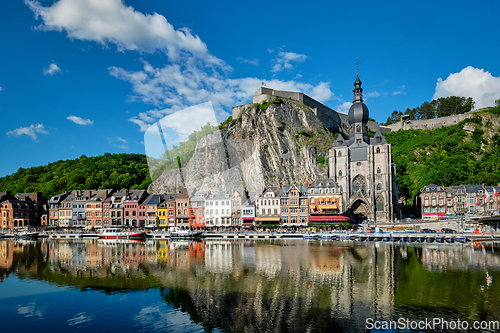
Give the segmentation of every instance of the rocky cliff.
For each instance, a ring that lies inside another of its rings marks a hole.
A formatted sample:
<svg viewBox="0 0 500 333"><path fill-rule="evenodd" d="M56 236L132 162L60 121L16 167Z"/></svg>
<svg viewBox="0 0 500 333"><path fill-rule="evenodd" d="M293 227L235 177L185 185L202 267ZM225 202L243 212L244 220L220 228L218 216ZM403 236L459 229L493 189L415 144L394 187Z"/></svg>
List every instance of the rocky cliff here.
<svg viewBox="0 0 500 333"><path fill-rule="evenodd" d="M149 193L171 193L182 187L200 190L210 190L215 192L244 187L250 190L258 190L262 186L280 184L301 184L308 180L328 176L328 167L321 157L327 158L327 154L333 143L333 135L322 124L316 115L305 105L290 101L277 99L265 104L254 104L248 107L238 119L231 120L221 129L204 137L197 143L194 154L187 164L178 169L164 172L148 188Z"/></svg>

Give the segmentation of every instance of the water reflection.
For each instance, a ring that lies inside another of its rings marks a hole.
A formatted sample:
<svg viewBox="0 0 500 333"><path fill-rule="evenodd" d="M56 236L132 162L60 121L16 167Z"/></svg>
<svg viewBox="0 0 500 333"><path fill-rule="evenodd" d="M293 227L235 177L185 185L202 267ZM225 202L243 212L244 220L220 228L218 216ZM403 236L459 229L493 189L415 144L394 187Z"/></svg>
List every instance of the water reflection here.
<svg viewBox="0 0 500 333"><path fill-rule="evenodd" d="M167 241L86 240L82 239L56 240L45 239L38 241L0 241L0 277L3 282L12 272L19 276L46 281L61 286L70 286L84 290L98 290L113 294L119 292L157 290L163 302L188 315L193 322L201 324L208 330L219 329L230 331L307 331L362 329L367 318L387 319L396 317L415 318L430 318L438 316L471 320L498 320L500 316L500 249L491 244L438 244L409 246L380 243L307 242L302 240L235 241L229 240L183 241ZM72 318L70 323L80 324L90 321L94 314L82 312ZM149 318L153 306L140 313L141 318Z"/></svg>

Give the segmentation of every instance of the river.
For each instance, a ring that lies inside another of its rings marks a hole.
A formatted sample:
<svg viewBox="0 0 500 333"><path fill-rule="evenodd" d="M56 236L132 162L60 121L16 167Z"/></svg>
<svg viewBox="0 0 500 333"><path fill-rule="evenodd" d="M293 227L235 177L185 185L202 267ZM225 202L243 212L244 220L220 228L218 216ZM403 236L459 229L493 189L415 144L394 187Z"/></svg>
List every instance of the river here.
<svg viewBox="0 0 500 333"><path fill-rule="evenodd" d="M441 331L461 332L449 326L458 320L470 327L476 322L493 323L500 320L500 244L396 244L380 242L358 242L279 240L130 241L79 239L64 240L46 239L30 241L0 240L0 316L2 331L29 332L106 332L110 331L133 332L155 331L176 332L360 332L372 331L403 332L429 331L429 326L419 326L423 321L441 320ZM484 325L481 331L494 332L497 327Z"/></svg>

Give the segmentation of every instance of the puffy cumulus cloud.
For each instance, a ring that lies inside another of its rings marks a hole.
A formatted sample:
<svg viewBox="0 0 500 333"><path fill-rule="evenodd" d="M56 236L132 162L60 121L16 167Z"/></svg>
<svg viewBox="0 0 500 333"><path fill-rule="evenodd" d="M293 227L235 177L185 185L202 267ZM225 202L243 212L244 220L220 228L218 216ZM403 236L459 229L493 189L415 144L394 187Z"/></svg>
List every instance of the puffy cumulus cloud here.
<svg viewBox="0 0 500 333"><path fill-rule="evenodd" d="M54 62L50 64L49 67L44 69L43 71L44 75L49 75L53 76L55 73L62 72L62 71L55 62Z"/></svg>
<svg viewBox="0 0 500 333"><path fill-rule="evenodd" d="M70 115L72 116L68 116L67 119L79 125L88 125L93 124L93 121L89 119L84 119L80 117Z"/></svg>
<svg viewBox="0 0 500 333"><path fill-rule="evenodd" d="M167 65L161 68L155 68L148 63L144 61L144 69L139 71L128 71L122 68L110 67L109 71L112 76L131 83L135 94L131 98L155 105L160 108L141 113L129 120L138 125L141 131L145 131L150 124L167 115L190 106L210 101L220 118L224 119L229 115L227 111L233 106L248 103L256 91L261 85L262 79L250 77L246 78L232 79L214 72L208 72L193 62L189 62L182 66L175 64ZM275 79L265 81L268 87L279 90L300 91L322 102L336 98L331 91L328 83L321 82L317 85L313 85L296 81L283 81Z"/></svg>
<svg viewBox="0 0 500 333"><path fill-rule="evenodd" d="M493 77L490 72L469 66L458 73L452 73L444 80L441 78L438 79L433 99L450 96L455 96L472 97L475 102L475 108L481 108L495 105L495 100L500 99L500 77Z"/></svg>
<svg viewBox="0 0 500 333"><path fill-rule="evenodd" d="M297 63L304 62L307 58L307 56L303 54L299 54L291 52L285 52L281 50L280 50L274 59L275 64L274 65L271 71L275 73L288 69L288 70L293 68L293 64L291 63Z"/></svg>
<svg viewBox="0 0 500 333"><path fill-rule="evenodd" d="M46 31L66 31L69 38L96 42L104 45L115 44L119 50L133 50L141 52L153 52L160 49L165 52L171 61L179 61L183 52L188 52L213 64L223 66L224 62L210 54L206 45L198 36L192 34L188 28L175 29L166 19L163 15L155 13L151 15L140 13L130 6L125 5L122 0L60 0L55 2L50 6L42 6L39 1L31 0L24 1L34 13L37 19L41 18L43 23L37 28Z"/></svg>
<svg viewBox="0 0 500 333"><path fill-rule="evenodd" d="M31 124L30 126L26 127L21 127L17 129L7 132L6 134L10 136L16 136L27 135L31 137L35 142L39 142L37 135L37 133L42 134L48 134L48 132L44 129L44 125L42 124Z"/></svg>

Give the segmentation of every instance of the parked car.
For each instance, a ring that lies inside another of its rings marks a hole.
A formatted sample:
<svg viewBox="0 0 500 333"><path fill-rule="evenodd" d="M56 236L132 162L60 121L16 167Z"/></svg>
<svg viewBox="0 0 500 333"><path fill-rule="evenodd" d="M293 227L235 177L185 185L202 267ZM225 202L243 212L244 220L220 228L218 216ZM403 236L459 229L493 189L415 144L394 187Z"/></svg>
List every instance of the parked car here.
<svg viewBox="0 0 500 333"><path fill-rule="evenodd" d="M420 232L423 233L436 233L436 231L431 229L421 229Z"/></svg>
<svg viewBox="0 0 500 333"><path fill-rule="evenodd" d="M408 233L415 233L416 231L416 230L412 228L409 228L405 229L405 232Z"/></svg>
<svg viewBox="0 0 500 333"><path fill-rule="evenodd" d="M460 232L465 233L470 233L474 232L474 230L469 228L464 228L466 229L461 229Z"/></svg>
<svg viewBox="0 0 500 333"><path fill-rule="evenodd" d="M456 230L448 228L442 228L441 231L446 234L447 233L452 233L452 234L456 233Z"/></svg>

